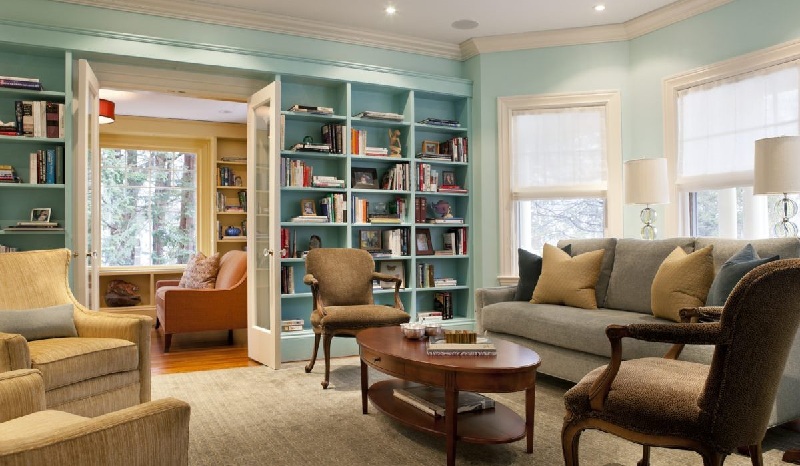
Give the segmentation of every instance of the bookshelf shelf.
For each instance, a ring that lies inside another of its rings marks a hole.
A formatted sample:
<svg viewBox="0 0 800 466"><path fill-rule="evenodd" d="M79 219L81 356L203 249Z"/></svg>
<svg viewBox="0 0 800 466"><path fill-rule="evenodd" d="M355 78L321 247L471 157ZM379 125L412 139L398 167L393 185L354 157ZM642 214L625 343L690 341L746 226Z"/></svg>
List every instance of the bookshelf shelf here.
<svg viewBox="0 0 800 466"><path fill-rule="evenodd" d="M17 136L12 136L0 135L0 142L5 143L33 144L50 144L48 145L62 144L63 145L65 141L64 138L49 138L39 137Z"/></svg>
<svg viewBox="0 0 800 466"><path fill-rule="evenodd" d="M222 160L228 158L246 157L247 151L245 130L243 126L240 137L213 137L214 159L213 174L215 182L214 193L216 203L214 229L214 250L222 255L231 250L246 248L246 236L236 237L229 237L225 235L225 229L232 226L245 230L245 226L248 219L248 213L243 210L225 210L225 206L237 207L244 207L238 193L247 191L247 162L239 160Z"/></svg>
<svg viewBox="0 0 800 466"><path fill-rule="evenodd" d="M0 183L0 189L17 189L44 190L64 190L67 186L64 184L41 184L19 183Z"/></svg>
<svg viewBox="0 0 800 466"><path fill-rule="evenodd" d="M417 313L434 309L436 292L451 293L455 317L442 322L446 327L470 329L474 327L473 304L472 258L469 254L452 256L415 255L415 234L429 231L434 251L443 249L443 235L453 228L469 230L472 212L471 193L419 192L417 188L419 165L427 164L440 172L451 172L460 186L469 187L472 177L472 169L467 157L462 161L416 159L424 140L445 144L454 138L466 138L469 133L469 97L445 96L408 89L350 82L340 82L317 79L281 77L281 100L283 120L283 136L281 157L313 167L312 175L324 175L346 180L345 188L284 186L272 189L270 194L279 197L282 236L286 242L280 247L301 256L312 243L312 237L318 237L323 247L359 247L364 230L376 230L382 233L398 229L405 238L407 255L374 258L377 271L388 262L403 263L406 287L401 290L401 300L414 321ZM280 338L293 341L282 346L282 361L305 359L312 344L309 318L312 306L311 295L302 280L305 273L305 260L301 257L280 258L284 286L290 280L295 293L281 293L281 319L304 319L307 327L301 332L284 332ZM297 223L290 220L300 214L301 202L309 199L315 202L318 216L322 211L320 201L332 194L342 194L347 202L346 219L341 223ZM410 178L409 189L367 189L353 187L352 169L374 169L377 183L382 183L384 174L398 165L406 165ZM329 123L342 125L341 153L294 152L287 149L308 136L315 142L324 141L320 128ZM431 205L440 201L449 202L453 215L465 219L465 224L432 224L415 222L415 207L418 202L428 218L434 215ZM360 216L356 222L356 200L366 202L367 213L384 213L403 205L405 210L400 223L368 223ZM416 269L426 264L433 265L435 277L451 277L456 279L457 286L416 288ZM390 133L398 129L401 157L363 155L365 147L390 148ZM309 115L286 111L294 104L331 107L336 115ZM355 116L364 111L384 112L403 115L402 121L372 119ZM458 120L463 126L456 128L414 123L425 118ZM392 304L393 289L373 289L376 304Z"/></svg>

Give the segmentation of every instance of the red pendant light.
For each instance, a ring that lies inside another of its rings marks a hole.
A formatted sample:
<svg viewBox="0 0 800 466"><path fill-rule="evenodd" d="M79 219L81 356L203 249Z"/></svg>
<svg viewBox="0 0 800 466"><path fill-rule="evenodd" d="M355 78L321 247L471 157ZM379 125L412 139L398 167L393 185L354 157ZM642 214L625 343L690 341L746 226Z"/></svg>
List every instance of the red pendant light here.
<svg viewBox="0 0 800 466"><path fill-rule="evenodd" d="M113 123L115 120L115 103L109 100L103 99L99 99L99 124L104 124Z"/></svg>

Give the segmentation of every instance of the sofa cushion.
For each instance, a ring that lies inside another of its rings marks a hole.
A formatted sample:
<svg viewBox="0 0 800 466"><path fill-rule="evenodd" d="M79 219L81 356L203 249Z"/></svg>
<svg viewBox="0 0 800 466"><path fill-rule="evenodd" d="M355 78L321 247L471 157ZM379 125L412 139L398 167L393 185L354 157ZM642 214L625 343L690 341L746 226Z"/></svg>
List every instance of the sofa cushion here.
<svg viewBox="0 0 800 466"><path fill-rule="evenodd" d="M30 342L29 346L32 368L41 370L46 391L47 390L114 373L137 370L139 363L138 350L135 344L127 340L112 338L54 338Z"/></svg>
<svg viewBox="0 0 800 466"><path fill-rule="evenodd" d="M207 288L214 288L219 267L220 257L218 252L207 258L202 252L199 252L192 256L187 264L179 283L180 287L196 289Z"/></svg>
<svg viewBox="0 0 800 466"><path fill-rule="evenodd" d="M599 250L589 252L573 257L555 246L544 244L542 272L533 294L531 303L545 303L562 304L589 309L597 309L595 288L600 272L600 268L604 252Z"/></svg>
<svg viewBox="0 0 800 466"><path fill-rule="evenodd" d="M777 255L766 258L760 258L751 243L748 244L723 264L714 278L705 303L708 306L723 306L734 287L741 279L746 274L757 266L779 259Z"/></svg>
<svg viewBox="0 0 800 466"><path fill-rule="evenodd" d="M751 240L731 239L727 239L704 237L697 237L695 245L695 249L700 249L709 245L714 245L713 256L715 271L719 271L722 265L735 254L748 244L752 244L759 257L769 257L777 255L781 259L800 257L800 239L796 237L788 238L776 238Z"/></svg>
<svg viewBox="0 0 800 466"><path fill-rule="evenodd" d="M698 307L704 305L714 276L712 253L713 246L708 246L688 254L679 246L663 261L654 278L651 291L652 311L654 316L678 322L682 321L679 314L681 309Z"/></svg>
<svg viewBox="0 0 800 466"><path fill-rule="evenodd" d="M602 238L596 239L592 239L578 239L560 240L557 245L563 249L562 245L571 245L571 250L570 254L574 256L587 252L601 249L605 251L602 260L600 274L595 288L597 305L599 307L604 307L609 281L614 263L617 238Z"/></svg>
<svg viewBox="0 0 800 466"><path fill-rule="evenodd" d="M523 249L518 248L518 267L519 279L513 300L520 301L531 301L533 293L542 271L542 257ZM571 244L559 245L562 250L571 255Z"/></svg>
<svg viewBox="0 0 800 466"><path fill-rule="evenodd" d="M0 310L0 332L15 334L20 334L29 341L48 338L69 337L77 337L77 331L73 320L74 307L72 303L36 309L14 310Z"/></svg>
<svg viewBox="0 0 800 466"><path fill-rule="evenodd" d="M669 322L648 314L601 308L588 312L583 309L560 305L544 304L534 304L510 301L487 305L482 311L483 327L490 332L513 335L529 339L533 341L599 356L611 357L610 343L605 333L606 326L613 324L624 325L638 323L652 324ZM623 342L623 359L630 359L644 357L662 357L671 346L670 344L649 342L625 338ZM699 362L710 363L713 346L687 345L681 355L681 359ZM536 349L535 342L531 348Z"/></svg>
<svg viewBox="0 0 800 466"><path fill-rule="evenodd" d="M244 251L233 250L226 253L220 258L219 267L219 271L216 276L215 289L230 289L240 281L247 271L247 253Z"/></svg>
<svg viewBox="0 0 800 466"><path fill-rule="evenodd" d="M651 314L651 288L653 280L659 267L665 258L678 246L689 252L694 251L694 238L674 238L658 240L647 240L622 238L617 241L614 258L614 263L610 278L604 307L609 308Z"/></svg>

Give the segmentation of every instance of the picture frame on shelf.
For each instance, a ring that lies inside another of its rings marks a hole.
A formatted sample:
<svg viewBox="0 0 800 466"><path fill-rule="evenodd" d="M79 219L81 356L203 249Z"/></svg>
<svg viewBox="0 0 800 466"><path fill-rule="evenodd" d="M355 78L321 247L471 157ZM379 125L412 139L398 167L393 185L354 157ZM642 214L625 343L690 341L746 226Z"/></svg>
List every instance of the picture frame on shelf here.
<svg viewBox="0 0 800 466"><path fill-rule="evenodd" d="M369 251L378 251L382 249L382 245L381 230L377 229L363 229L359 231L359 248Z"/></svg>
<svg viewBox="0 0 800 466"><path fill-rule="evenodd" d="M312 199L304 199L300 201L301 205L301 216L316 216L316 202Z"/></svg>
<svg viewBox="0 0 800 466"><path fill-rule="evenodd" d="M456 180L454 171L443 171L442 174L442 185L446 185L455 186L456 184L455 180Z"/></svg>
<svg viewBox="0 0 800 466"><path fill-rule="evenodd" d="M35 208L31 210L30 219L31 222L49 222L51 215L51 208Z"/></svg>
<svg viewBox="0 0 800 466"><path fill-rule="evenodd" d="M434 141L424 140L422 141L421 152L424 154L439 154L439 143Z"/></svg>
<svg viewBox="0 0 800 466"><path fill-rule="evenodd" d="M385 274L395 276L401 279L400 289L405 289L405 270L404 261L381 261L379 267L379 272ZM394 282L381 281L381 289L390 289L394 288Z"/></svg>
<svg viewBox="0 0 800 466"><path fill-rule="evenodd" d="M434 255L434 252L431 239L430 229L424 228L418 228L415 233L416 255Z"/></svg>
<svg viewBox="0 0 800 466"><path fill-rule="evenodd" d="M351 179L352 187L358 189L379 189L378 182L377 169L371 168L351 167Z"/></svg>

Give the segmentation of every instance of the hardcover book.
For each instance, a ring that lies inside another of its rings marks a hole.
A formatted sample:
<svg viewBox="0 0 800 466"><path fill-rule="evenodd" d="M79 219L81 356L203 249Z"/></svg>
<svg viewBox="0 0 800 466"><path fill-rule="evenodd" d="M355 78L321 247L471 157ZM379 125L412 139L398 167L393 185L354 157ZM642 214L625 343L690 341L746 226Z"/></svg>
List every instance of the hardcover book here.
<svg viewBox="0 0 800 466"><path fill-rule="evenodd" d="M417 385L404 388L398 388L393 390L393 396L427 413L436 417L441 417L445 416L445 394L443 389L421 385ZM480 394L471 392L462 391L458 393L458 405L457 412L460 413L478 411L495 408L495 404L494 400Z"/></svg>

